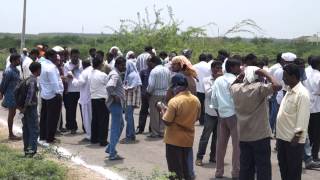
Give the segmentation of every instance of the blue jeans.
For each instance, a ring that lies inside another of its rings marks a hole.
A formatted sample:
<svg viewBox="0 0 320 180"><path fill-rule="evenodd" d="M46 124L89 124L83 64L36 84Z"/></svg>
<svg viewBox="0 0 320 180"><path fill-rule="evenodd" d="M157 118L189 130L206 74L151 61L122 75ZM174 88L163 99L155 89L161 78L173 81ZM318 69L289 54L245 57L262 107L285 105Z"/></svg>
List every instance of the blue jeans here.
<svg viewBox="0 0 320 180"><path fill-rule="evenodd" d="M35 154L37 151L37 141L39 134L39 126L38 117L37 106L31 106L27 107L24 113L24 117L22 119L23 128L22 126L23 133L24 151L27 152L28 150L32 150Z"/></svg>
<svg viewBox="0 0 320 180"><path fill-rule="evenodd" d="M126 128L126 139L131 140L135 140L135 132L134 119L133 115L134 107L132 106L127 106L126 109L125 115L125 119L127 123Z"/></svg>
<svg viewBox="0 0 320 180"><path fill-rule="evenodd" d="M311 151L312 147L310 145L310 141L308 135L307 135L304 147L304 162L307 163L311 162L313 160L311 155Z"/></svg>
<svg viewBox="0 0 320 180"><path fill-rule="evenodd" d="M116 146L118 142L122 132L124 126L122 114L123 113L123 109L120 103L112 103L109 108L111 113L111 124L110 141L110 145L109 143L106 149L106 153L109 153L110 156L108 157L112 158L116 156L117 155Z"/></svg>
<svg viewBox="0 0 320 180"><path fill-rule="evenodd" d="M279 104L277 102L276 97L277 93L274 93L269 101L269 120L272 132L275 132L276 120L279 108Z"/></svg>
<svg viewBox="0 0 320 180"><path fill-rule="evenodd" d="M193 150L191 147L189 151L188 150L187 165L190 177L194 177L195 176L194 165L193 160L194 162L193 154Z"/></svg>

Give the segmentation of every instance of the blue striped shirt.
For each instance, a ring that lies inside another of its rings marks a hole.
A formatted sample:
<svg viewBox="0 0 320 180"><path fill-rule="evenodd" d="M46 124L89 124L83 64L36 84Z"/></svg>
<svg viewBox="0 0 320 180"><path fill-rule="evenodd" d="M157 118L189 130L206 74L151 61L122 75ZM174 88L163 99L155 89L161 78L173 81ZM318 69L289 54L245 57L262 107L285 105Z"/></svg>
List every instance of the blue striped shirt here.
<svg viewBox="0 0 320 180"><path fill-rule="evenodd" d="M167 91L169 87L170 79L170 70L162 65L157 65L150 73L150 74L148 82L147 92L152 95L161 96L165 96Z"/></svg>

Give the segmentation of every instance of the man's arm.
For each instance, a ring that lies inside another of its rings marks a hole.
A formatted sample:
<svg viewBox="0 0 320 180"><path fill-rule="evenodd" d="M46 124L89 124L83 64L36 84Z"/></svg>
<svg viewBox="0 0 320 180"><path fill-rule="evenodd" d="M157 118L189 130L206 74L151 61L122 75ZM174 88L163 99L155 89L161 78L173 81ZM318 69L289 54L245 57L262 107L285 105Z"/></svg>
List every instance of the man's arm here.
<svg viewBox="0 0 320 180"><path fill-rule="evenodd" d="M32 81L29 82L29 84L27 94L25 101L25 107L28 106L32 105L32 101L34 97L36 89L36 82L32 80Z"/></svg>
<svg viewBox="0 0 320 180"><path fill-rule="evenodd" d="M300 139L303 132L307 133L308 123L309 125L310 109L310 101L308 96L304 96L302 95L299 99L297 106L297 119L294 131L295 133L295 135L292 140L292 143L298 143Z"/></svg>
<svg viewBox="0 0 320 180"><path fill-rule="evenodd" d="M155 81L155 77L154 73L151 72L149 77L148 82L147 92L150 94L154 91Z"/></svg>
<svg viewBox="0 0 320 180"><path fill-rule="evenodd" d="M267 81L271 83L272 84L272 88L274 92L278 91L282 89L282 87L277 80L266 71L262 69L260 69L255 72L255 73L260 76L265 77L266 77Z"/></svg>
<svg viewBox="0 0 320 180"><path fill-rule="evenodd" d="M174 121L174 120L176 113L176 109L172 101L170 101L168 105L169 106L165 108L160 112L164 113L162 118L164 123L166 124L164 125L170 126Z"/></svg>

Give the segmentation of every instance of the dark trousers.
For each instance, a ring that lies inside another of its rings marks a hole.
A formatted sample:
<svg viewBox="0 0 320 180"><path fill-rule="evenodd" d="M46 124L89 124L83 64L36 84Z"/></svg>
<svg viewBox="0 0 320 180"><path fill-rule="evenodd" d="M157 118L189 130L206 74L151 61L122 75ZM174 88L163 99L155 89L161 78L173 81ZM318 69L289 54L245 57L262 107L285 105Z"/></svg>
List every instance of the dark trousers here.
<svg viewBox="0 0 320 180"><path fill-rule="evenodd" d="M139 124L138 126L139 130L143 132L145 128L147 117L149 113L148 108L149 110L149 100L147 96L145 95L146 96L141 96L141 106L139 116Z"/></svg>
<svg viewBox="0 0 320 180"><path fill-rule="evenodd" d="M250 142L246 142L240 141L240 173L239 180L255 180L255 171L257 174L257 180L270 180L272 179L271 158L271 153L270 138L266 138L259 140Z"/></svg>
<svg viewBox="0 0 320 180"><path fill-rule="evenodd" d="M48 142L53 142L55 138L55 134L57 129L57 124L59 120L62 106L62 95L58 95L53 98L48 100L42 99L42 104L40 118L40 140L45 140Z"/></svg>
<svg viewBox="0 0 320 180"><path fill-rule="evenodd" d="M313 159L319 159L318 152L319 154L320 142L320 113L311 113L310 116L309 124L308 128L308 132L310 141L310 145L312 146L312 155Z"/></svg>
<svg viewBox="0 0 320 180"><path fill-rule="evenodd" d="M80 112L82 123L82 129L85 134L86 132L84 125L84 121L82 112L82 108L81 104L79 104Z"/></svg>
<svg viewBox="0 0 320 180"><path fill-rule="evenodd" d="M91 142L94 143L100 143L101 145L106 143L108 138L109 122L109 111L106 105L105 99L103 98L101 99L91 99L92 105L92 114L91 133Z"/></svg>
<svg viewBox="0 0 320 180"><path fill-rule="evenodd" d="M23 128L22 126L23 134L24 152L28 152L26 151L31 150L35 153L37 152L37 141L39 134L39 126L38 115L37 106L31 106L27 107L24 113L24 117L22 119Z"/></svg>
<svg viewBox="0 0 320 180"><path fill-rule="evenodd" d="M77 130L78 128L76 118L77 109L78 101L80 97L80 93L78 92L69 92L65 94L64 95L64 104L66 112L66 128L69 130Z"/></svg>
<svg viewBox="0 0 320 180"><path fill-rule="evenodd" d="M205 98L205 94L203 93L197 92L197 96L201 104L201 112L199 120L200 125L203 125L204 124L205 112L205 104L204 106Z"/></svg>
<svg viewBox="0 0 320 180"><path fill-rule="evenodd" d="M180 147L168 144L166 144L166 157L169 171L175 173L176 177L170 177L170 179L184 179L188 180L191 179L190 174L188 167L188 156L189 152L193 149L190 147Z"/></svg>
<svg viewBox="0 0 320 180"><path fill-rule="evenodd" d="M204 126L199 143L199 146L197 155L197 159L201 159L202 160L206 152L207 145L211 135L212 133L212 137L210 151L211 149L210 155L210 159L211 161L215 161L216 150L217 132L218 117L216 116L211 116L207 114L205 114Z"/></svg>
<svg viewBox="0 0 320 180"><path fill-rule="evenodd" d="M302 144L292 145L291 142L284 141L279 139L277 139L278 148L278 152L277 156L280 169L281 177L282 180L301 180L302 166L302 161L304 153L304 144Z"/></svg>

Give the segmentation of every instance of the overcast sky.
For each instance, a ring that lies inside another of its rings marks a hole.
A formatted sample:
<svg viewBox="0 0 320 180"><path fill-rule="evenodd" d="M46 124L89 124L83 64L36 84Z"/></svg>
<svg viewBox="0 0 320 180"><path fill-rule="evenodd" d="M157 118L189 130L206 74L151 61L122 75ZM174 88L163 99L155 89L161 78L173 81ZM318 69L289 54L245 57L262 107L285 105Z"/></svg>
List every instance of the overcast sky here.
<svg viewBox="0 0 320 180"><path fill-rule="evenodd" d="M103 28L106 24L113 27L118 27L120 23L119 19L129 19L136 20L136 15L138 11L144 14L144 9L148 7L151 15L154 4L158 8L166 8L167 4L173 8L176 18L183 21L182 28L190 26L201 26L214 21L219 27L221 34L243 19L253 19L265 32L265 37L288 38L293 38L304 35L313 35L320 31L320 11L320 0L113 0L27 0L27 22L26 33L57 32L71 32L78 33L82 32L82 25L85 33L108 33L111 31ZM16 33L21 31L22 14L23 0L0 0L0 32L12 32ZM211 26L208 30L208 34L215 36L217 35L217 27ZM167 16L166 11L163 11L165 19Z"/></svg>

